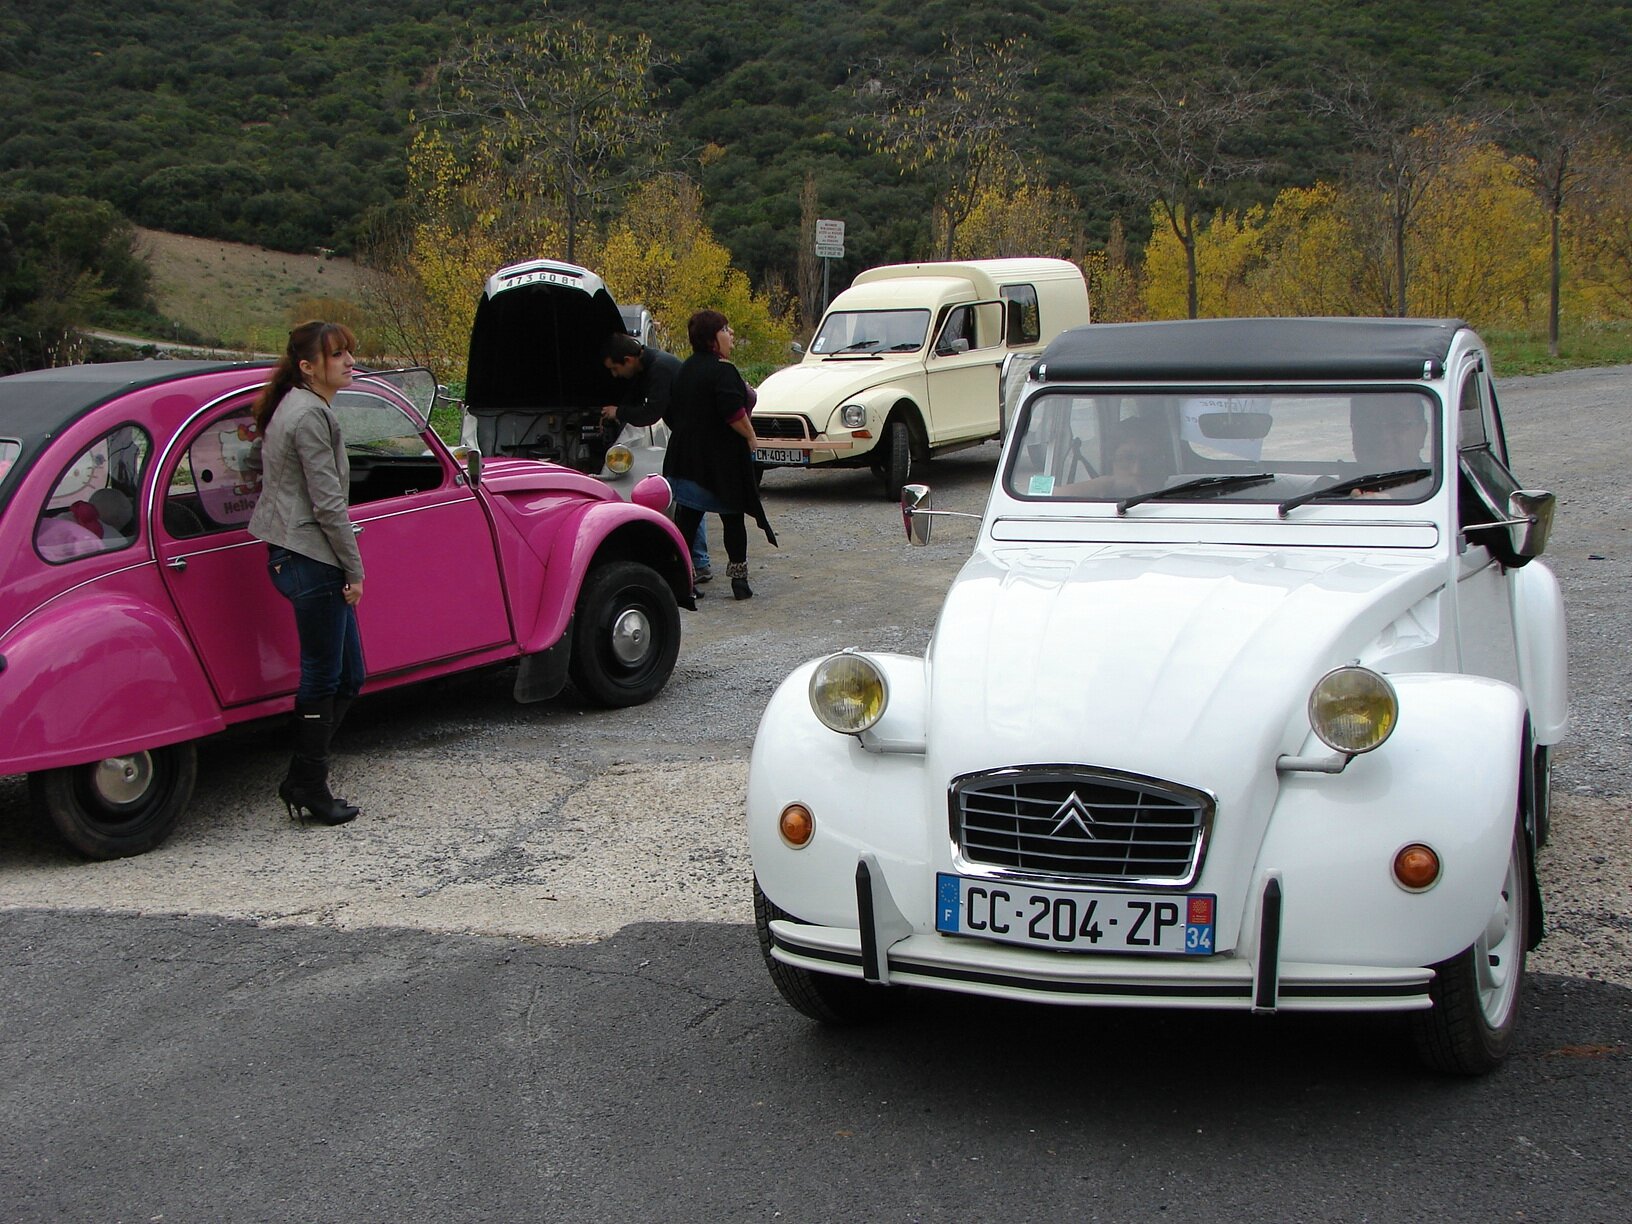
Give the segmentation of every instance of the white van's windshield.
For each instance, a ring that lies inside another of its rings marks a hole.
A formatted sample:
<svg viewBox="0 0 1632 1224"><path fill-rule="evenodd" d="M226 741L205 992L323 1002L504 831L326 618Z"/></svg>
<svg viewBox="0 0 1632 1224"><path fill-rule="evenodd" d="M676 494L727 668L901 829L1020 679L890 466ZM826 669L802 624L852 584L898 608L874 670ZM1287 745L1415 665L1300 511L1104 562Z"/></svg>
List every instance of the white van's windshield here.
<svg viewBox="0 0 1632 1224"><path fill-rule="evenodd" d="M844 353L866 354L915 352L923 347L930 320L929 311L921 309L835 312L826 316L809 352L826 356Z"/></svg>

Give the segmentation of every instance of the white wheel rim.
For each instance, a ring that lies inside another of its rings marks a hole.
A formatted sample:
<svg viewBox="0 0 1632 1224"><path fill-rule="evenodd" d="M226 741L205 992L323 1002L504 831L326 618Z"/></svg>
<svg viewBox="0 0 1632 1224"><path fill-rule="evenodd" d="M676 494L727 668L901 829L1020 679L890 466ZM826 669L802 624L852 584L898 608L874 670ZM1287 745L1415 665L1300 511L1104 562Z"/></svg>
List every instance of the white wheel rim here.
<svg viewBox="0 0 1632 1224"><path fill-rule="evenodd" d="M1518 988L1522 958L1522 888L1526 886L1519 870L1519 856L1515 849L1510 858L1501 893L1490 917L1473 947L1473 965L1482 1013L1488 1027L1498 1029L1504 1026L1510 1015Z"/></svg>

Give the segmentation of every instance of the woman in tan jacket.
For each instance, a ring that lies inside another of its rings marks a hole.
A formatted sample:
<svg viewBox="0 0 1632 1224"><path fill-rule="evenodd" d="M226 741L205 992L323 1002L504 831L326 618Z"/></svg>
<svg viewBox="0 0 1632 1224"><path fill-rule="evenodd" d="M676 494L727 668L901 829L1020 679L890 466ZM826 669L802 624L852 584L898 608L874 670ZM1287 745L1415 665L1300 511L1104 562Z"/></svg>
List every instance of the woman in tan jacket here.
<svg viewBox="0 0 1632 1224"><path fill-rule="evenodd" d="M296 746L289 770L278 791L292 818L306 812L323 824L338 825L354 819L361 809L333 796L328 787L329 744L345 712L363 684L365 667L355 607L363 594L363 565L348 511L349 469L339 423L330 406L335 394L352 382L354 334L341 324L312 321L293 329L285 353L253 410L261 444L262 488L248 531L270 545L268 568L274 586L293 606L300 647L300 679L295 702Z"/></svg>

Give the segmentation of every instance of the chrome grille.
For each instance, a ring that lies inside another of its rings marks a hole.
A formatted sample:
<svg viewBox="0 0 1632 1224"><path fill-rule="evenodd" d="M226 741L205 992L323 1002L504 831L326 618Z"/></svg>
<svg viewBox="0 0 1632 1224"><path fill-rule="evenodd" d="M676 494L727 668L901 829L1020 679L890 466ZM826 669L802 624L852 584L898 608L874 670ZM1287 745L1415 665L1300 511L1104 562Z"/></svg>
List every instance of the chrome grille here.
<svg viewBox="0 0 1632 1224"><path fill-rule="evenodd" d="M1202 792L1132 775L1058 767L1035 767L1003 770L957 780L951 792L953 841L962 859L971 865L1027 875L1067 879L1187 886L1198 876L1213 811L1212 800Z"/></svg>
<svg viewBox="0 0 1632 1224"><path fill-rule="evenodd" d="M755 436L762 441L775 439L786 440L809 440L812 436L806 423L803 418L792 416L781 417L775 416L762 416L755 414L752 420Z"/></svg>

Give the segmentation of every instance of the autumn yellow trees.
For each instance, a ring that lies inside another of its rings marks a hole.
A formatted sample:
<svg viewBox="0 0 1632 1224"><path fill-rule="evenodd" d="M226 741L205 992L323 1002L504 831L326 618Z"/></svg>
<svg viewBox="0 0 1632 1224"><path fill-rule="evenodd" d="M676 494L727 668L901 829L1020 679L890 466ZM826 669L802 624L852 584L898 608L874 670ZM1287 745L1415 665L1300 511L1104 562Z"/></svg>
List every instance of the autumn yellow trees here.
<svg viewBox="0 0 1632 1224"><path fill-rule="evenodd" d="M1358 184L1321 184L1282 191L1269 207L1217 211L1195 220L1200 315L1339 314L1394 314L1399 307L1391 203L1382 193ZM1544 322L1548 295L1550 217L1527 182L1524 162L1489 141L1466 141L1422 189L1404 238L1408 314L1465 318L1481 326L1534 327ZM1618 230L1614 188L1604 187L1601 198L1584 189L1561 217L1568 274L1563 278L1563 312L1576 320L1625 316L1628 301L1615 290L1614 240L1632 214L1632 199L1621 205ZM1181 317L1186 311L1185 251L1170 227L1156 224L1144 256L1141 304L1148 317ZM1604 158L1594 184L1614 178L1620 158Z"/></svg>
<svg viewBox="0 0 1632 1224"><path fill-rule="evenodd" d="M973 45L950 37L927 58L874 60L849 71L846 90L856 104L853 152L879 154L925 189L928 223L906 258L1071 257L1085 268L1097 320L1215 315L1420 315L1464 317L1482 326L1549 330L1556 349L1558 316L1575 322L1632 315L1632 175L1624 149L1609 143L1610 94L1599 89L1582 105L1573 93L1532 107L1525 124L1489 108L1477 115L1365 76L1342 78L1305 98L1220 68L1189 78L1152 77L1080 106L1079 123L1097 147L1104 198L1083 198L1057 181L1025 118L1035 86L1031 52L1021 37ZM428 364L450 382L461 379L475 303L486 277L508 262L551 256L594 268L620 302L647 306L667 347L685 351L684 321L702 306L721 308L734 322L740 362L770 366L787 360L793 332L815 326L822 279L810 232L822 207L816 175L808 170L798 191L799 261L752 284L708 227L699 179L733 152L723 143L676 151L653 83L667 67L644 34L602 32L582 21L546 17L506 35L492 35L456 52L440 69L408 156L408 196L376 236L372 322L393 354ZM1290 187L1250 207L1228 201L1262 199L1265 175L1282 174L1273 135L1300 106L1324 122L1310 127L1346 144L1341 177ZM1127 234L1111 205L1135 216ZM1109 230L1089 234L1091 215Z"/></svg>
<svg viewBox="0 0 1632 1224"><path fill-rule="evenodd" d="M595 269L621 303L645 304L671 346L684 342L686 320L694 310L708 306L726 312L739 338L738 362L778 362L786 354L792 329L749 284L704 224L699 190L672 167L660 115L646 89L655 57L647 36L601 33L584 22L545 20L511 34L480 39L442 68L435 102L413 142L408 159L408 196L394 221L375 236L369 308L394 355L427 365L448 381L462 382L476 303L487 277L503 265L531 258L560 258Z"/></svg>

